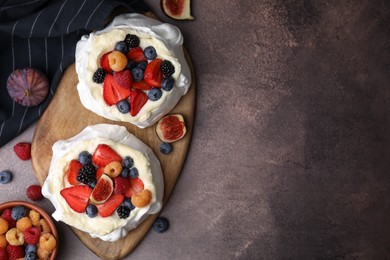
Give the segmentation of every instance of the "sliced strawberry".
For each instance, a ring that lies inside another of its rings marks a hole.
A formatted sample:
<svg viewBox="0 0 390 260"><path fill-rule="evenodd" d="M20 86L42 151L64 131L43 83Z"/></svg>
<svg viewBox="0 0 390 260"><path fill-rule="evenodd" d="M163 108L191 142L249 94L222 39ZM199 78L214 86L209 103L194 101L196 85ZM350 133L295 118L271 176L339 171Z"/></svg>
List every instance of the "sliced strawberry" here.
<svg viewBox="0 0 390 260"><path fill-rule="evenodd" d="M96 205L96 206L101 217L107 217L112 215L120 204L123 202L124 198L125 197L121 194L113 194L105 203Z"/></svg>
<svg viewBox="0 0 390 260"><path fill-rule="evenodd" d="M123 100L129 97L131 92L130 90L130 86L126 88L122 87L114 80L114 76L107 74L104 80L103 87L103 97L106 103L106 104L110 106L115 104L122 100Z"/></svg>
<svg viewBox="0 0 390 260"><path fill-rule="evenodd" d="M89 186L83 185L75 185L77 186L72 186L64 189L59 192L73 210L80 213L84 212L88 204L89 198L92 191L92 190Z"/></svg>
<svg viewBox="0 0 390 260"><path fill-rule="evenodd" d="M144 53L141 47L136 47L136 48L129 49L131 50L127 53L127 58L135 62L136 63L138 63L142 61L147 61L147 60L144 55Z"/></svg>
<svg viewBox="0 0 390 260"><path fill-rule="evenodd" d="M120 176L113 178L114 186L114 194L120 194L124 195L126 192L128 188L130 183L129 184L128 179Z"/></svg>
<svg viewBox="0 0 390 260"><path fill-rule="evenodd" d="M162 59L156 59L154 60L152 60L147 66L144 73L144 81L149 85L153 87L161 87L161 83L163 79L163 74L161 70Z"/></svg>
<svg viewBox="0 0 390 260"><path fill-rule="evenodd" d="M106 71L107 73L111 73L113 72L111 68L110 67L108 59L108 55L113 51L110 51L104 54L103 55L100 60L100 64L102 69Z"/></svg>
<svg viewBox="0 0 390 260"><path fill-rule="evenodd" d="M144 185L141 179L137 178L129 178L128 181L128 188L126 191L125 196L130 198L131 197L136 194L140 192L144 189Z"/></svg>
<svg viewBox="0 0 390 260"><path fill-rule="evenodd" d="M115 82L120 86L124 88L130 88L130 87L132 84L133 80L131 72L128 70L123 70L125 71L115 72L113 75Z"/></svg>
<svg viewBox="0 0 390 260"><path fill-rule="evenodd" d="M113 161L117 161L122 162L122 158L109 146L105 144L99 144L93 154L92 159L93 163L99 167L104 167L109 163Z"/></svg>
<svg viewBox="0 0 390 260"><path fill-rule="evenodd" d="M77 160L71 160L69 166L68 170L66 172L67 179L68 181L71 185L76 185L80 183L76 180L78 173L81 168L82 168L82 164Z"/></svg>
<svg viewBox="0 0 390 260"><path fill-rule="evenodd" d="M132 116L136 116L138 113L148 100L148 98L146 94L142 91L137 89L133 89L131 92L130 97L130 102L131 106L130 113Z"/></svg>
<svg viewBox="0 0 390 260"><path fill-rule="evenodd" d="M138 81L140 82L133 82L132 87L135 89L146 90L150 90L152 87L147 84L143 81Z"/></svg>
<svg viewBox="0 0 390 260"><path fill-rule="evenodd" d="M104 167L100 167L102 168L98 168L96 172L96 180L100 179L100 178L104 173Z"/></svg>

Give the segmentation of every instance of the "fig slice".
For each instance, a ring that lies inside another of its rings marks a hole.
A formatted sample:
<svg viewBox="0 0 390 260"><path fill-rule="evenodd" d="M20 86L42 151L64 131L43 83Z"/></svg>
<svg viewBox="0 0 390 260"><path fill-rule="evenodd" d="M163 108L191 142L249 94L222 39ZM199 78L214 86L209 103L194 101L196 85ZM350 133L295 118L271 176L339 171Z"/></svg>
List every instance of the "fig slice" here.
<svg viewBox="0 0 390 260"><path fill-rule="evenodd" d="M112 194L114 189L113 186L113 182L111 178L107 175L103 174L98 180L90 196L90 202L94 203L95 204L101 204L108 200L111 195Z"/></svg>
<svg viewBox="0 0 390 260"><path fill-rule="evenodd" d="M161 0L161 7L164 14L173 19L178 20L192 20L196 19L191 15L191 6L190 0Z"/></svg>
<svg viewBox="0 0 390 260"><path fill-rule="evenodd" d="M179 140L185 136L186 130L185 122L183 116L179 114L173 114L165 116L159 120L156 126L156 133L159 138L161 141L171 143Z"/></svg>

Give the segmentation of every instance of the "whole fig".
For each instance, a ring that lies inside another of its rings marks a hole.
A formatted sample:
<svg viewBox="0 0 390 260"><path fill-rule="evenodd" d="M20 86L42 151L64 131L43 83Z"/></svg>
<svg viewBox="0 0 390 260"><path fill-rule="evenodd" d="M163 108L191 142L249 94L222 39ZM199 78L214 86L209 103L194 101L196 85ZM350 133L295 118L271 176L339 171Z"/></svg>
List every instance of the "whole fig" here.
<svg viewBox="0 0 390 260"><path fill-rule="evenodd" d="M24 68L22 69L18 69L11 73L8 78L7 83L7 89L10 96L14 101L24 106L30 107L35 106L41 103L46 97L48 93L49 87L49 83L47 77L40 70L33 68Z"/></svg>

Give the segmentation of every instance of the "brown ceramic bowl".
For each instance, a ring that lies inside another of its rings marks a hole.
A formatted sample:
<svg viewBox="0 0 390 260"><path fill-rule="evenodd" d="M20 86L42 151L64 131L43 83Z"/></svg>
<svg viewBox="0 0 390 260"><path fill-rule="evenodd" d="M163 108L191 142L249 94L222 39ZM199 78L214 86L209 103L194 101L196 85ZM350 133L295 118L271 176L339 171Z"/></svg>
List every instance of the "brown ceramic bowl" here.
<svg viewBox="0 0 390 260"><path fill-rule="evenodd" d="M33 209L40 213L41 217L45 219L49 225L51 230L51 233L55 238L57 242L57 246L52 252L49 259L54 260L57 254L58 250L59 241L58 240L58 233L53 221L51 217L41 208L34 204L28 202L22 201L9 201L11 202L7 202L0 204L0 215L5 209L10 208L12 208L16 206L23 206L29 209Z"/></svg>

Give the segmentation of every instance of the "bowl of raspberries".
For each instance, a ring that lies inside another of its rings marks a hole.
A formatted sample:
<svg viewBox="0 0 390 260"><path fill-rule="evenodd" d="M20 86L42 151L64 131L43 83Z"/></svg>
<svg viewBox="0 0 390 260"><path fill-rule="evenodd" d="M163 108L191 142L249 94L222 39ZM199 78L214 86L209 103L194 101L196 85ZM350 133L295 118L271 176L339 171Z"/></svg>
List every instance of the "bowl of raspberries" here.
<svg viewBox="0 0 390 260"><path fill-rule="evenodd" d="M41 208L34 204L23 201L12 201L0 204L0 259L26 259L30 260L43 259L47 259L54 260L57 254L58 242L58 234L53 221L49 215Z"/></svg>

